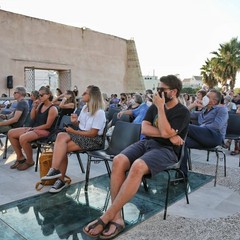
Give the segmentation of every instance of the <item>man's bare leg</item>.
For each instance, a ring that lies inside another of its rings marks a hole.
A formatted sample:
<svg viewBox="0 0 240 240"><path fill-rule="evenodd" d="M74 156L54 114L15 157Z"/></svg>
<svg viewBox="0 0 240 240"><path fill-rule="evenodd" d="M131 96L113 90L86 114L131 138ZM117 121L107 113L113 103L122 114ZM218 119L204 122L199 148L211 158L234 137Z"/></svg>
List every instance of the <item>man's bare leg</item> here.
<svg viewBox="0 0 240 240"><path fill-rule="evenodd" d="M122 164L120 160L115 159L111 179L111 188L112 204L108 210L101 217L102 221L105 223L112 221L124 226L124 222L121 215L121 209L137 192L142 180L142 177L150 172L145 162L140 159L136 160L131 167L128 175L126 179L122 181L121 185L116 182L121 179L121 175L119 175L119 168ZM93 229L89 231L93 236L103 231L103 226L99 225ZM111 235L115 230L117 226L111 225L108 231L103 234L105 235ZM124 171L121 169L121 173ZM125 169L124 172L125 174Z"/></svg>

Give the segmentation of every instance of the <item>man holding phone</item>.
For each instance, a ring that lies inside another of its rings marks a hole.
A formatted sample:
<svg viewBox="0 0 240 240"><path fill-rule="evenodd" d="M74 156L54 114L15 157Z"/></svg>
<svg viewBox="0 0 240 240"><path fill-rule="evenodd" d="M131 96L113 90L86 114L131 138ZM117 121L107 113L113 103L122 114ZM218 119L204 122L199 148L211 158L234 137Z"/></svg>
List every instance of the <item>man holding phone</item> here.
<svg viewBox="0 0 240 240"><path fill-rule="evenodd" d="M175 75L169 75L160 78L160 85L159 92L155 93L153 97L153 103L149 108L142 123L142 132L145 136L145 138L130 146L114 157L113 162L111 178L111 196L112 204L106 212L101 217L87 225L83 230L89 237L99 237L106 240L114 237L120 233L125 227L123 218L121 214L121 209L136 193L140 185L144 175L148 175L153 176L178 161L178 155L189 125L190 115L188 109L179 102L178 97L182 88L182 82ZM128 170L128 176L125 175Z"/></svg>

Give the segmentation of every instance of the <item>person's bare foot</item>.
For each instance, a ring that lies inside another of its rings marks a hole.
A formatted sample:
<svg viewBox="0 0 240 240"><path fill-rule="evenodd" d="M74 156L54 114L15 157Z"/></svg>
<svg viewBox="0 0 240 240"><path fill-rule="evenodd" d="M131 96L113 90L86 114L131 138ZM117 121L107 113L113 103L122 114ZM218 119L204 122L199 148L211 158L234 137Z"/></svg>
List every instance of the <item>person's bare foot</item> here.
<svg viewBox="0 0 240 240"><path fill-rule="evenodd" d="M101 220L103 219L99 218L98 219L91 222L86 226L83 228L83 232L87 235L91 237L97 237L102 233L106 226L106 224Z"/></svg>

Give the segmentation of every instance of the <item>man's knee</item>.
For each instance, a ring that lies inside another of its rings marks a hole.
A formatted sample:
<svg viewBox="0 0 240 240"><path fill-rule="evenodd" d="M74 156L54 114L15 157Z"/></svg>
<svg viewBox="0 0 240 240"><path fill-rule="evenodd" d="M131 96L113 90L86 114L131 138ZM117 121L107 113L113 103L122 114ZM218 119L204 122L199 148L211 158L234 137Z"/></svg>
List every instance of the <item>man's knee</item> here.
<svg viewBox="0 0 240 240"><path fill-rule="evenodd" d="M147 165L143 160L139 159L137 159L132 165L130 170L132 174L133 173L135 175L143 176L149 173L149 169Z"/></svg>
<svg viewBox="0 0 240 240"><path fill-rule="evenodd" d="M113 164L112 166L113 172L115 169L119 169L118 170L122 168L123 169L129 169L130 165L129 159L124 155L123 154L119 154L115 156L113 160Z"/></svg>

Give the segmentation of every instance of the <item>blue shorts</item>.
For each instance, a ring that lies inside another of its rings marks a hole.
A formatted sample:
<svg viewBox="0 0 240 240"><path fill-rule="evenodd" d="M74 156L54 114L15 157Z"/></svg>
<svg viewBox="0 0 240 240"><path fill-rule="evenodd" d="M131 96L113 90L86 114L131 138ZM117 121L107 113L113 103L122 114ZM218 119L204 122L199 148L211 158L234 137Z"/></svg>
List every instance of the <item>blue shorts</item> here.
<svg viewBox="0 0 240 240"><path fill-rule="evenodd" d="M143 139L131 145L122 151L121 154L124 154L129 160L131 164L137 159L140 159L144 161L148 167L152 176L153 176L160 172L164 170L171 165L177 162L178 158L174 151L172 146L165 146L160 144L154 140L152 139Z"/></svg>

